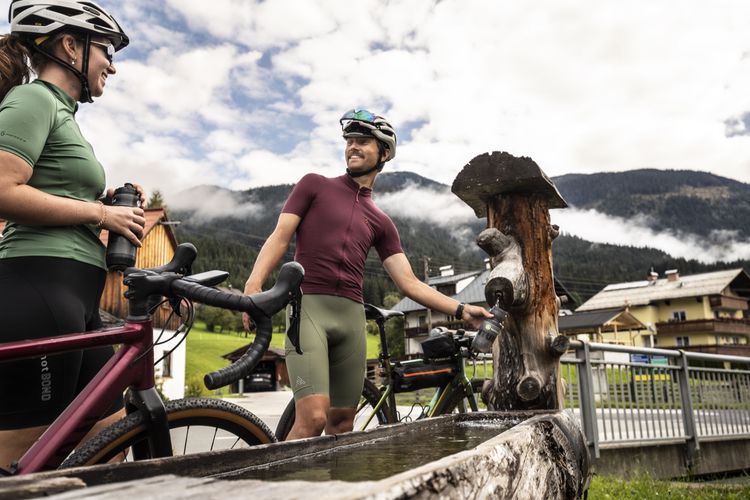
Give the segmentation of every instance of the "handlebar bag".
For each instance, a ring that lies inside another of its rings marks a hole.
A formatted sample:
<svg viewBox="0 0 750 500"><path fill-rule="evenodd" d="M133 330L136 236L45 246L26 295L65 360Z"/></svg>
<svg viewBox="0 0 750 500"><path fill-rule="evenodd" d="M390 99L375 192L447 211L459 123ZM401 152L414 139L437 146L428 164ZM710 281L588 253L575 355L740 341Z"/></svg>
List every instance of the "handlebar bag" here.
<svg viewBox="0 0 750 500"><path fill-rule="evenodd" d="M448 333L430 336L421 343L425 358L434 359L450 357L458 354L458 347L452 335Z"/></svg>
<svg viewBox="0 0 750 500"><path fill-rule="evenodd" d="M395 392L399 393L404 392L409 392L430 387L437 387L449 383L459 371L454 358L440 360L420 360L417 362L411 362L407 364L396 363L393 367L392 372Z"/></svg>

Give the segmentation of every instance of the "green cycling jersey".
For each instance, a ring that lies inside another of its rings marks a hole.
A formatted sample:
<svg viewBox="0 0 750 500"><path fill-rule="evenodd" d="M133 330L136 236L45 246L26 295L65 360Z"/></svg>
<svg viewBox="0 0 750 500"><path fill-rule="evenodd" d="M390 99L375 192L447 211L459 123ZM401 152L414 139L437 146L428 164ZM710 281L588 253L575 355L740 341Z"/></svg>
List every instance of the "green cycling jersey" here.
<svg viewBox="0 0 750 500"><path fill-rule="evenodd" d="M83 136L75 119L78 103L61 89L47 82L37 80L31 83L14 87L0 104L0 150L14 154L29 164L33 170L28 185L52 195L85 201L95 201L102 193L105 187L105 176L103 168L96 158L92 147ZM98 236L99 230L93 225L59 226L35 226L9 221L0 241L0 258L43 256L67 258L106 269L105 260L105 249Z"/></svg>

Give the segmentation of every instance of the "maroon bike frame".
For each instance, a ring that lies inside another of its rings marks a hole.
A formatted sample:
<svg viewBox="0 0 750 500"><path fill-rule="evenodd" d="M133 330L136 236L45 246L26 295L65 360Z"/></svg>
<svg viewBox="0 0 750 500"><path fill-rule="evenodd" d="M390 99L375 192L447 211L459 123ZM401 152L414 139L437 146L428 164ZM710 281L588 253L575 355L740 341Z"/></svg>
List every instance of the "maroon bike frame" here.
<svg viewBox="0 0 750 500"><path fill-rule="evenodd" d="M127 322L124 326L87 332L6 343L0 343L0 362L86 349L100 346L122 344L115 354L48 428L32 447L19 459L15 468L15 474L24 474L57 468L112 404L129 386L138 391L154 388L153 345L152 321L148 320L141 322Z"/></svg>

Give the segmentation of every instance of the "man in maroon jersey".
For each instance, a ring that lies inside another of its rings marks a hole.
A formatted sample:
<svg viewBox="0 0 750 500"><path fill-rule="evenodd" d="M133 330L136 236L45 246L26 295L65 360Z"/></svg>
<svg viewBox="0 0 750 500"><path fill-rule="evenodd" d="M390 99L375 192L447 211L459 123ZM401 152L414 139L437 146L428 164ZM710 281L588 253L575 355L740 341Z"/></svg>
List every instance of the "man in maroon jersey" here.
<svg viewBox="0 0 750 500"><path fill-rule="evenodd" d="M305 268L299 342L302 354L287 339L286 360L296 405L296 421L287 439L317 436L324 430L329 434L351 431L362 388L366 366L365 318L362 292L365 261L370 248L375 247L384 267L402 294L429 308L460 318L477 328L490 313L481 307L460 303L428 286L416 277L401 247L398 233L391 219L376 206L371 197L374 182L385 163L396 156L396 132L386 120L365 110L351 110L340 118L345 145L346 174L331 179L313 173L306 175L295 185L284 206L276 227L261 249L245 287L245 294L258 293L267 277L285 253L292 238L296 234L296 260Z"/></svg>

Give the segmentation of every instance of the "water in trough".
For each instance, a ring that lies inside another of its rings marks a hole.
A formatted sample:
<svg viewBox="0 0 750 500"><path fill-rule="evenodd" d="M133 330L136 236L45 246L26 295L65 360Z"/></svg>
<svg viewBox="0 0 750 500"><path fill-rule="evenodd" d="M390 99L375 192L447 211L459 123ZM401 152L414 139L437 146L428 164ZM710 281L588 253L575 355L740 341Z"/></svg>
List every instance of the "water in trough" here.
<svg viewBox="0 0 750 500"><path fill-rule="evenodd" d="M255 479L271 481L282 481L295 480L318 481L338 480L345 481L371 481L386 478L453 454L470 449L516 425L520 421L515 419L457 422L453 425L441 428L439 433L406 432L400 435L377 439L352 445L336 447L326 451L245 468L221 475L221 479Z"/></svg>

